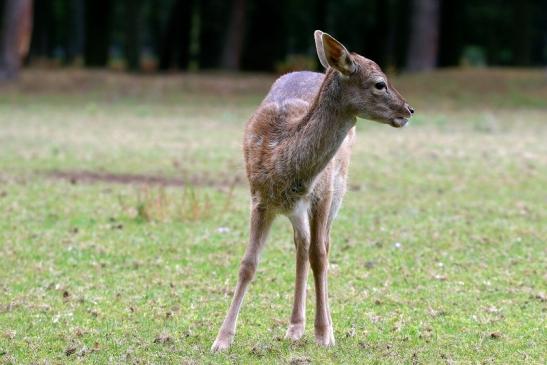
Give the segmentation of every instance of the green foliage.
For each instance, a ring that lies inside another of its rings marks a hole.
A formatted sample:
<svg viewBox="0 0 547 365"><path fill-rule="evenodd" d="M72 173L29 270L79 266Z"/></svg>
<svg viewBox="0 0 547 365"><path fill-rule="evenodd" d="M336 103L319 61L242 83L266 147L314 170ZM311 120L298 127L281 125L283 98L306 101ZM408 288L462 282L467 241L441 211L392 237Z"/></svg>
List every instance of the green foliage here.
<svg viewBox="0 0 547 365"><path fill-rule="evenodd" d="M461 63L465 66L478 67L482 67L486 66L486 58L483 49L479 47L473 46L469 46L464 49Z"/></svg>

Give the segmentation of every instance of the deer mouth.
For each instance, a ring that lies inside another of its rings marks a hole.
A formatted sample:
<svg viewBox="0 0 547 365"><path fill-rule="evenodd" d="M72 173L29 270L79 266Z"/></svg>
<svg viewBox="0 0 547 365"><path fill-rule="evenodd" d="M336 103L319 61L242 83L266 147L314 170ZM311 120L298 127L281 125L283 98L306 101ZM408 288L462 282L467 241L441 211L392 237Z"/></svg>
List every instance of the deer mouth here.
<svg viewBox="0 0 547 365"><path fill-rule="evenodd" d="M408 122L408 119L406 118L400 117L396 117L391 120L389 124L393 127L398 128L404 127Z"/></svg>

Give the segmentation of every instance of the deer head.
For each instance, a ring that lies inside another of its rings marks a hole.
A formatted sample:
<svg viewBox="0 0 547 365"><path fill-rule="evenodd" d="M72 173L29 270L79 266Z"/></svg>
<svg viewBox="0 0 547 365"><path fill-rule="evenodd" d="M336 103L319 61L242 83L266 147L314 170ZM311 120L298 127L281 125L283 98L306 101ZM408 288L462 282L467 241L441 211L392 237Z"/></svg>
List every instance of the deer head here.
<svg viewBox="0 0 547 365"><path fill-rule="evenodd" d="M314 34L317 52L321 64L326 68L333 67L340 75L343 106L351 113L359 117L390 125L398 128L403 127L414 112L414 110L391 84L379 66L373 61L355 53L351 53L339 42L328 34L317 30Z"/></svg>

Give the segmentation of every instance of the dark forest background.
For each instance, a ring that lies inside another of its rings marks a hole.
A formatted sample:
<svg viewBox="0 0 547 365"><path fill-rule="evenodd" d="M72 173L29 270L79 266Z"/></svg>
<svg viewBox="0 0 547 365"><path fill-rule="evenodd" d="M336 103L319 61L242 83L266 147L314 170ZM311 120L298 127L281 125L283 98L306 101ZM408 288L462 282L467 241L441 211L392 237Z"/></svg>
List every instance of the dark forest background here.
<svg viewBox="0 0 547 365"><path fill-rule="evenodd" d="M316 67L312 30L320 29L331 33L350 49L376 61L387 70L425 71L438 67L469 65L535 66L547 64L547 1L543 0L461 0L276 0L1 0L0 5L2 24L2 65L4 78L15 77L18 67L15 52L25 65L105 67L116 68L139 72L151 72L173 70L207 70L211 69L284 72L289 70Z"/></svg>

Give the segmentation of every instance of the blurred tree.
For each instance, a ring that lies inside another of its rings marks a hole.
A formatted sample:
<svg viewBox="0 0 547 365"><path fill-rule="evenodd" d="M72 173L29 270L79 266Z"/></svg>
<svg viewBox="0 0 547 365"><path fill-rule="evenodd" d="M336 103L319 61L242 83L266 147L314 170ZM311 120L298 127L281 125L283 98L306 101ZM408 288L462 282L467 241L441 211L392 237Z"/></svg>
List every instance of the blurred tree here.
<svg viewBox="0 0 547 365"><path fill-rule="evenodd" d="M52 23L51 8L50 4L43 0L35 0L34 5L33 30L31 48L31 57L50 57L51 46L50 43Z"/></svg>
<svg viewBox="0 0 547 365"><path fill-rule="evenodd" d="M460 1L443 1L441 5L441 19L440 30L439 53L439 66L455 66L459 64L463 49L464 43L464 25L463 21L464 3Z"/></svg>
<svg viewBox="0 0 547 365"><path fill-rule="evenodd" d="M371 35L371 31L377 18L374 10L376 1L371 1L365 2L357 0L338 0L337 2L328 2L326 31L342 42L350 51L360 53L369 58L377 59L376 54L377 48L372 44L376 42Z"/></svg>
<svg viewBox="0 0 547 365"><path fill-rule="evenodd" d="M145 16L146 22L144 27L148 31L144 33L148 37L147 41L152 53L159 58L162 50L164 30L165 26L164 25L172 7L169 0L165 0L162 7L158 6L154 1L148 0L145 3Z"/></svg>
<svg viewBox="0 0 547 365"><path fill-rule="evenodd" d="M89 67L103 67L107 65L109 56L110 36L110 23L111 5L109 0L85 0L85 44L84 53L85 65Z"/></svg>
<svg viewBox="0 0 547 365"><path fill-rule="evenodd" d="M327 16L328 0L315 0L315 19L316 26L314 30L319 29L317 30L322 30L326 29Z"/></svg>
<svg viewBox="0 0 547 365"><path fill-rule="evenodd" d="M125 52L127 64L127 69L131 71L138 71L140 68L140 55L142 38L143 16L143 10L144 0L124 0L124 8L126 16L124 33L125 37Z"/></svg>
<svg viewBox="0 0 547 365"><path fill-rule="evenodd" d="M245 29L246 0L232 0L230 19L222 54L221 67L228 70L236 70L240 69L241 56Z"/></svg>
<svg viewBox="0 0 547 365"><path fill-rule="evenodd" d="M160 70L167 70L173 68L186 69L189 63L190 49L190 39L192 23L192 17L194 9L194 1L190 0L175 0L172 6L167 23L163 33L159 66Z"/></svg>
<svg viewBox="0 0 547 365"><path fill-rule="evenodd" d="M425 71L432 70L437 65L438 45L438 35L440 7L440 0L413 0L410 37L406 69L409 71Z"/></svg>
<svg viewBox="0 0 547 365"><path fill-rule="evenodd" d="M397 22L389 23L390 11L394 9L396 4L393 0L377 0L372 3L370 11L373 15L370 20L368 26L365 31L367 35L363 47L363 51L365 55L381 65L385 65L388 57L387 53L388 45L388 40L393 41L395 40L394 36L396 31Z"/></svg>
<svg viewBox="0 0 547 365"><path fill-rule="evenodd" d="M518 25L518 31L514 32L513 37L513 51L514 59L513 57L514 64L519 66L528 65L531 63L533 32L532 25L533 27L534 7L533 0L520 0L517 2L512 2L514 18Z"/></svg>
<svg viewBox="0 0 547 365"><path fill-rule="evenodd" d="M276 63L283 59L285 55L285 39L286 35L282 26L284 22L284 1L255 0L249 5L247 35L245 39L241 63L244 69L258 71L272 71ZM312 38L311 33L308 37Z"/></svg>
<svg viewBox="0 0 547 365"><path fill-rule="evenodd" d="M386 12L386 18L380 20L381 29L387 33L385 40L383 63L387 70L400 68L405 62L404 57L407 47L407 38L409 22L408 21L408 1L398 0L386 0L385 5L387 7ZM387 23L389 26L385 26Z"/></svg>
<svg viewBox="0 0 547 365"><path fill-rule="evenodd" d="M78 52L79 56L83 53L81 48L77 51L73 48L75 45L72 40L79 35L82 36L83 32L78 32L78 29L83 29L83 0L80 0L82 8L80 13L81 17L75 14L74 1L68 0L35 0L33 6L34 11L32 43L31 46L31 59L51 59L55 62L63 63L67 63L72 61L76 55L74 52ZM83 39L81 39L80 46L83 46Z"/></svg>
<svg viewBox="0 0 547 365"><path fill-rule="evenodd" d="M32 32L32 0L5 0L3 14L3 25L0 54L0 80L9 80L17 78L18 74L23 58L27 55L30 44Z"/></svg>
<svg viewBox="0 0 547 365"><path fill-rule="evenodd" d="M83 54L86 66L105 67L113 56L118 66L124 57L129 70L139 69L139 53L146 55L147 69L152 70L158 61L160 69L215 68L270 71L277 69L290 70L295 59L307 68L315 58L312 30L320 29L333 34L350 49L374 60L387 69L427 70L439 66L454 66L470 62L469 57L482 59L478 64L497 65L537 65L547 63L547 0L524 0L517 2L506 0L459 1L449 0L232 0L34 0L34 16L31 58L53 58L57 64L68 63ZM3 4L16 3L11 0L0 0L0 10Z"/></svg>
<svg viewBox="0 0 547 365"><path fill-rule="evenodd" d="M283 6L283 23L279 25L284 28L283 47L288 56L293 55L311 55L315 60L315 50L313 38L313 32L317 29L325 31L326 1L308 0L294 0L286 2Z"/></svg>
<svg viewBox="0 0 547 365"><path fill-rule="evenodd" d="M85 31L84 27L85 21L85 5L84 0L71 0L69 6L70 7L69 14L69 28L68 35L67 58L67 63L73 62L78 57L82 57L84 50L84 37Z"/></svg>
<svg viewBox="0 0 547 365"><path fill-rule="evenodd" d="M376 0L367 2L356 0L340 0L328 3L327 20L327 30L344 43L349 49L375 61L382 67L392 69L404 66L408 39L409 2L404 0ZM357 16L347 16L351 14L360 14Z"/></svg>
<svg viewBox="0 0 547 365"><path fill-rule="evenodd" d="M534 42L532 46L533 48L533 58L534 64L547 65L547 1L543 1L543 2L539 4L537 14L537 21L540 25L537 29Z"/></svg>
<svg viewBox="0 0 547 365"><path fill-rule="evenodd" d="M387 35L385 39L384 54L382 61L381 66L385 66L386 70L392 70L402 69L406 66L411 17L410 16L412 2L404 0L386 0L387 3L386 18L380 20L380 24L384 31Z"/></svg>
<svg viewBox="0 0 547 365"><path fill-rule="evenodd" d="M464 8L463 25L460 30L465 34L464 44L466 48L463 53L467 50L475 48L486 55L485 63L495 65L509 65L514 64L514 57L512 48L513 38L518 31L515 27L514 10L510 3L505 2L504 6L499 6L499 0L483 0L479 2L466 2Z"/></svg>
<svg viewBox="0 0 547 365"><path fill-rule="evenodd" d="M233 1L219 0L202 0L200 4L199 13L199 24L197 44L198 61L200 69L210 69L222 67L221 61L222 61L223 50L226 46L227 36L229 29L230 15L234 12L230 10L233 6Z"/></svg>

